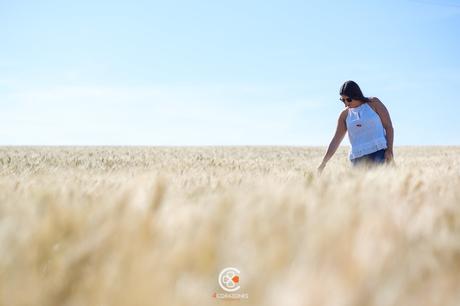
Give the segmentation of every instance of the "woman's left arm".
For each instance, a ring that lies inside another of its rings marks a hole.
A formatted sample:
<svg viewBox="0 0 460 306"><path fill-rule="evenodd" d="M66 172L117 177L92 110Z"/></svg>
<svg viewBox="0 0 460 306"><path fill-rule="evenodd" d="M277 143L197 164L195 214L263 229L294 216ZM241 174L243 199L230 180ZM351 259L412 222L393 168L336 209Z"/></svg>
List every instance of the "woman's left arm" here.
<svg viewBox="0 0 460 306"><path fill-rule="evenodd" d="M387 109L383 103L376 97L372 97L370 100L375 110L379 116L382 122L383 127L385 128L386 134L387 144L388 148L385 152L385 158L388 162L393 160L393 147L394 131L389 113Z"/></svg>

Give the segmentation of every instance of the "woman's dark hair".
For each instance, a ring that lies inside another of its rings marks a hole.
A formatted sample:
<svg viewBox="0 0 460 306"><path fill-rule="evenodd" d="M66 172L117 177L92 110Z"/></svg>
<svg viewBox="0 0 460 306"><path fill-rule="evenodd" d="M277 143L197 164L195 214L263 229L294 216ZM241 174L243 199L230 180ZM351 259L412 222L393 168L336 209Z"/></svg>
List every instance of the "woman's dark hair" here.
<svg viewBox="0 0 460 306"><path fill-rule="evenodd" d="M357 83L351 80L347 80L341 87L340 91L340 95L345 95L352 99L360 100L364 102L369 102L369 98L368 98L363 95L361 90Z"/></svg>

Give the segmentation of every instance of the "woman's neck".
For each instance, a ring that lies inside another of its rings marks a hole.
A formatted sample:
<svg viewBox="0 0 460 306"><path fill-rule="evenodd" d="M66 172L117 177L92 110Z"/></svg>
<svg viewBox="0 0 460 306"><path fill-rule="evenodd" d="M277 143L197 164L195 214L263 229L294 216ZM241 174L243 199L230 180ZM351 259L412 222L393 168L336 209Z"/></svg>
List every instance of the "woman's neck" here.
<svg viewBox="0 0 460 306"><path fill-rule="evenodd" d="M366 102L359 102L352 104L351 103L346 107L351 108L356 108L364 104Z"/></svg>

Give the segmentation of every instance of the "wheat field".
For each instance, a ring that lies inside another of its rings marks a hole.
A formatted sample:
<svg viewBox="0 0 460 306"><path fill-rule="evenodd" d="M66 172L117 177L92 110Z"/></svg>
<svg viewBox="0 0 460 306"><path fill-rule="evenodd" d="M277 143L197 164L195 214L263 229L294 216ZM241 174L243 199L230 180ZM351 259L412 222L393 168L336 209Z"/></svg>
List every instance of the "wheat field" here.
<svg viewBox="0 0 460 306"><path fill-rule="evenodd" d="M219 147L0 147L0 306L38 305L81 306L100 305L128 306L145 305L171 306L178 305L338 305L387 306L460 305L460 147L395 147L396 166L370 169L352 169L347 157L347 148L341 147L320 176L316 170L326 149L322 147L223 146ZM219 271L227 267L240 269L240 292L247 295L241 299L230 299L218 284Z"/></svg>

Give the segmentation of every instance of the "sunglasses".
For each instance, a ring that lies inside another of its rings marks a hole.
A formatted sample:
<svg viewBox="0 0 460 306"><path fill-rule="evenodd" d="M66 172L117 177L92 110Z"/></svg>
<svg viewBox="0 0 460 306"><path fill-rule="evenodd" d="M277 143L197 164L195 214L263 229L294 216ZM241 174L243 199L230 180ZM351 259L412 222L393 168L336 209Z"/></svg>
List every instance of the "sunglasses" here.
<svg viewBox="0 0 460 306"><path fill-rule="evenodd" d="M345 101L350 102L353 100L350 98L345 98L347 99L341 98L340 97L340 101L344 102L345 104Z"/></svg>

